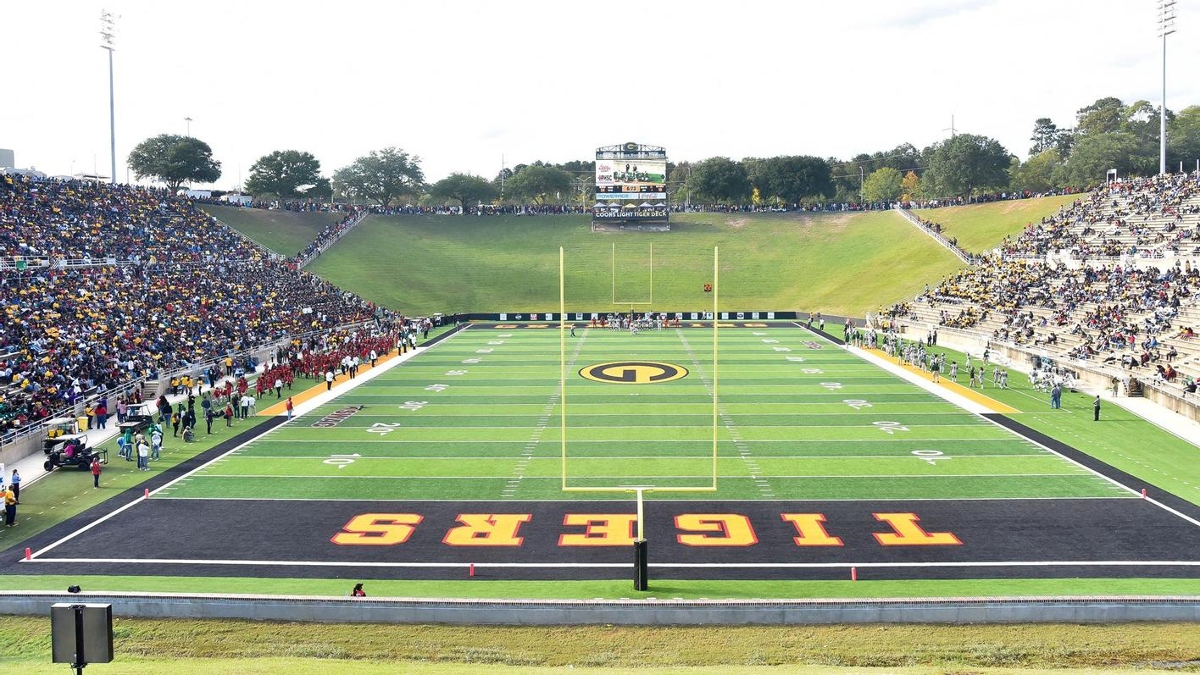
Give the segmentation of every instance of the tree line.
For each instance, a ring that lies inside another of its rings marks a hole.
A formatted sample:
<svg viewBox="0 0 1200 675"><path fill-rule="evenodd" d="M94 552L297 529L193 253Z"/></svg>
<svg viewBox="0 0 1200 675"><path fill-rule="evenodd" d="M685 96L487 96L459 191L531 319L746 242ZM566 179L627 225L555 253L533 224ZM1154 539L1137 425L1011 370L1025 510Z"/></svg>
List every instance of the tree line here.
<svg viewBox="0 0 1200 675"><path fill-rule="evenodd" d="M1087 189L1103 181L1113 168L1121 175L1153 175L1159 168L1159 111L1144 99L1130 104L1108 96L1078 110L1072 127L1059 127L1051 118L1039 118L1034 122L1028 159L1022 162L994 138L968 133L956 134L920 150L908 143L844 160L800 155L735 160L723 156L668 164L668 190L676 203L782 206L818 203L861 203L960 198L1010 191L1040 193L1062 188ZM400 204L455 205L467 212L472 206L502 203L590 205L594 184L594 161L582 160L555 164L538 161L503 169L491 179L459 172L432 183L426 182L419 158L394 146L366 154L324 178L319 161L309 152L280 149L256 160L241 190L256 197L270 199L355 200L390 207ZM187 182L211 183L220 178L220 165L205 142L192 137L161 135L143 141L131 153L127 163L138 179L158 180L174 191ZM1193 168L1200 155L1200 106L1191 106L1178 113L1167 110L1168 168Z"/></svg>

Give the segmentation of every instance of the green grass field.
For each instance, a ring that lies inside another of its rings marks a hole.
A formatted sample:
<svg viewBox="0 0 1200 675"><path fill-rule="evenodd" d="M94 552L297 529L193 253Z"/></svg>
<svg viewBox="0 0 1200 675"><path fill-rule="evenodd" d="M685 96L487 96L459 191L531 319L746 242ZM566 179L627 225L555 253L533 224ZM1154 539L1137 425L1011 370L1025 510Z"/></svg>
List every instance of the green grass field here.
<svg viewBox="0 0 1200 675"><path fill-rule="evenodd" d="M565 247L569 271L576 273L579 297L610 297L612 246L616 244L621 262L647 268L650 245L655 249L654 301L663 310L688 311L705 301L697 291L711 276L710 254L714 246L721 247L724 305L747 310L812 311L860 316L911 296L961 267L958 260L893 213L739 214L698 213L673 215L671 233L592 233L588 216L485 217L455 216L371 216L311 266L311 270L375 302L415 315L437 312L542 312L557 309L557 248ZM967 250L987 250L1031 221L1050 214L1074 198L1052 197L919 212L945 225ZM272 250L292 256L337 214L310 214L205 206L210 213Z"/></svg>
<svg viewBox="0 0 1200 675"><path fill-rule="evenodd" d="M563 492L562 414L566 414L566 476L570 488L696 488L712 486L714 421L716 428L716 492L695 493L694 498L731 500L1130 497L1130 493L991 423L835 348L812 350L803 343L821 338L801 328L728 328L721 333L718 412L714 420L712 333L701 329L646 331L636 335L607 329L584 329L568 340L566 405L558 398L560 363L556 330L471 328L417 359L368 382L235 452L224 460L163 491L168 497L316 499L330 495L354 495L356 499L469 500L629 499L628 493ZM657 384L617 384L585 380L576 372L591 365L632 360L671 363L691 371L687 378ZM366 408L331 428L315 428L310 424L337 410L361 405ZM661 490L654 497L680 499L679 494ZM335 456L356 456L345 464L328 461ZM513 467L520 467L519 486L512 487Z"/></svg>
<svg viewBox="0 0 1200 675"><path fill-rule="evenodd" d="M1031 199L1004 201L966 206L914 210L916 215L944 226L943 234L949 238L957 238L959 247L974 253L981 253L998 245L1005 236L1017 237L1028 223L1040 221L1044 217L1056 213L1062 205L1069 205L1081 197L1076 194Z"/></svg>
<svg viewBox="0 0 1200 675"><path fill-rule="evenodd" d="M859 214L683 214L674 219L670 234L592 233L587 216L489 217L439 216L370 216L308 269L381 305L418 315L433 312L556 312L558 303L558 248L566 249L569 310L600 311L611 299L613 245L626 270L649 270L649 247L654 249L653 309L664 311L699 311L712 301L701 292L704 283L712 281L712 247L720 246L722 306L750 311L820 311L860 316L919 292L924 282L941 278L960 268L960 261L893 212ZM639 301L650 297L649 285L636 288ZM582 306L585 299L600 299L606 304Z"/></svg>

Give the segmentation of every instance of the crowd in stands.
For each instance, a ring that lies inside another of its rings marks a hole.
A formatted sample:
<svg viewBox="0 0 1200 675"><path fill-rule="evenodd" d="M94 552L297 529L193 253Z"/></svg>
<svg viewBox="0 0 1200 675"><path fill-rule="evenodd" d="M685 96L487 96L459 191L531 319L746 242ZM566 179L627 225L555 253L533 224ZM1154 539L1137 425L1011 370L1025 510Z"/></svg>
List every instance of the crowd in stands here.
<svg viewBox="0 0 1200 675"><path fill-rule="evenodd" d="M0 256L45 257L47 265L8 269L0 278L2 383L0 390L0 432L27 425L73 403L86 391L105 390L182 368L201 367L222 355L258 347L289 336L367 321L392 322L396 317L351 294L275 258L197 209L190 201L178 199L161 190L78 181L39 180L15 175L0 176Z"/></svg>
<svg viewBox="0 0 1200 675"><path fill-rule="evenodd" d="M1200 236L1200 175L1179 174L1114 183L1100 188L1038 223L1028 225L1020 236L1006 239L1000 249L946 279L922 295L919 303L939 326L982 331L990 338L1014 344L1054 349L1062 356L1125 368L1147 381L1176 382L1183 387L1195 387L1196 373L1182 374L1173 363L1179 353L1175 345L1163 345L1164 337L1185 339L1191 327L1178 324L1181 307L1199 307L1200 268L1186 252L1168 265L1134 264L1110 257L1144 252L1145 245L1168 246ZM882 314L909 319L921 313L908 304L895 306ZM1051 255L1065 252L1075 261L1052 260Z"/></svg>

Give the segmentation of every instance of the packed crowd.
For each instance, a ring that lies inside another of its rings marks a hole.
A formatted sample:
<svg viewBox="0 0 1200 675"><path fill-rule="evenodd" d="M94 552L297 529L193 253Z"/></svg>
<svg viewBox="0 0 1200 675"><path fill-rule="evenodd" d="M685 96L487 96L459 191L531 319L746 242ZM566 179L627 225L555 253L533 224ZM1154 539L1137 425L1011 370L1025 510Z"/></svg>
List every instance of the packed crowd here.
<svg viewBox="0 0 1200 675"><path fill-rule="evenodd" d="M294 335L370 320L394 320L389 313L308 273L295 271L287 262L266 256L260 249L195 208L189 201L176 199L160 190L73 181L38 180L17 176L0 178L0 256L47 256L50 266L11 270L0 278L0 301L4 312L0 332L3 384L0 394L0 432L46 417L88 391L108 389L186 367L198 367L228 353L242 351ZM94 264L62 265L61 261L88 259Z"/></svg>
<svg viewBox="0 0 1200 675"><path fill-rule="evenodd" d="M1164 267L1123 265L1118 261L1102 261L1076 266L1025 257L1069 250L1080 257L1124 254L1132 241L1135 249L1165 233L1184 231L1185 217L1200 214L1200 176L1177 175L1111 184L1061 209L1059 213L1027 227L1020 237L1006 240L999 253L989 254L978 263L947 278L919 298L926 317L932 314L937 325L974 330L984 324L990 338L1016 344L1055 348L1063 356L1123 366L1148 380L1179 381L1182 386L1195 386L1194 379L1183 380L1172 362L1179 353L1174 346L1166 347L1159 340L1165 336L1184 336L1188 328L1176 325L1181 307L1195 306L1200 282L1200 267L1189 258L1178 258ZM917 313L911 306L896 306L884 314L909 318Z"/></svg>

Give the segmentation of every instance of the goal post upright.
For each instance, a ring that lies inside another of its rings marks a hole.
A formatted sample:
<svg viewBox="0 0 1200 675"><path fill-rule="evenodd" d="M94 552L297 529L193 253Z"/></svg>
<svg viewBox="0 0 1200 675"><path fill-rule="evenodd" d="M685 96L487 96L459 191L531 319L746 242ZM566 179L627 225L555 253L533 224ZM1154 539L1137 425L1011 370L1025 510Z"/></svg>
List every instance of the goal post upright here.
<svg viewBox="0 0 1200 675"><path fill-rule="evenodd" d="M559 333L560 341L560 386L559 397L561 426L560 430L562 487L565 491L567 485L567 451L566 438L567 434L566 401L566 340L565 280L564 265L565 256L564 247L560 246L559 253L560 328Z"/></svg>
<svg viewBox="0 0 1200 675"><path fill-rule="evenodd" d="M714 245L713 256L713 322L712 405L712 423L713 427L712 442L712 482L713 490L716 490L718 470L717 465L717 434L719 418L718 413L719 394L718 390L719 374L719 359L718 332L719 316L717 312L718 307L719 287L718 279L719 267L718 261L719 247Z"/></svg>

